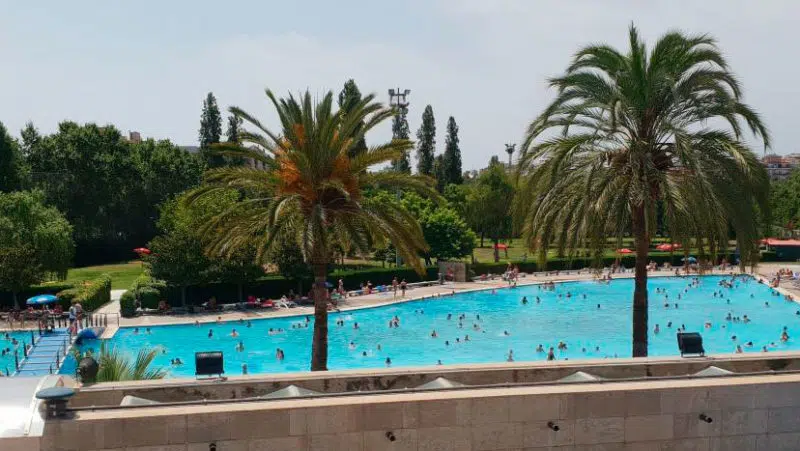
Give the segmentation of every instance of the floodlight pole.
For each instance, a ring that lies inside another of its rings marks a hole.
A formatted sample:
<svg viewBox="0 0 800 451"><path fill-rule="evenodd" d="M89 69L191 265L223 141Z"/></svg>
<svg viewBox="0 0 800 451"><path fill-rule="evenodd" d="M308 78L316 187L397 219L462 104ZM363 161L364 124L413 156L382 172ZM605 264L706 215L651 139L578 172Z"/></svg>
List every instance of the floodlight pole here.
<svg viewBox="0 0 800 451"><path fill-rule="evenodd" d="M390 106L396 109L398 114L403 114L407 111L408 103L407 98L411 91L408 89L401 90L398 86L398 88L388 90ZM395 246L395 261L396 267L400 267L401 261L397 246ZM395 130L393 130L393 139L399 139ZM396 196L399 202L401 192L397 191Z"/></svg>

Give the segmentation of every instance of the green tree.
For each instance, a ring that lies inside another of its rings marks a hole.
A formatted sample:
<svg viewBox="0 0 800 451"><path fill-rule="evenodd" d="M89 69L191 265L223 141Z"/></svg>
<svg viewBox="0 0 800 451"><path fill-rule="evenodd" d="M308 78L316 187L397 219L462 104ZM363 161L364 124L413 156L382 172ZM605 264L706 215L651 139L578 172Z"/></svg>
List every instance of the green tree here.
<svg viewBox="0 0 800 451"><path fill-rule="evenodd" d="M434 163L436 126L433 111L431 105L427 105L422 116L422 123L417 133L417 169L419 174L430 176L434 176Z"/></svg>
<svg viewBox="0 0 800 451"><path fill-rule="evenodd" d="M436 187L438 192L443 193L447 185L447 175L445 171L444 155L439 154L434 158L433 171L436 181Z"/></svg>
<svg viewBox="0 0 800 451"><path fill-rule="evenodd" d="M250 148L241 148L239 154L263 163L265 170L242 168L222 168L210 171L206 175L207 184L193 194L191 202L198 202L222 189L241 189L245 197L239 208L232 208L216 216L201 229L205 232L220 229L225 231L217 235L208 251L224 254L242 244L257 239L257 248L266 250L273 246L279 233L295 240L314 273L315 321L311 370L327 370L328 317L325 285L328 268L333 260L333 249L336 244L346 242L363 255L368 255L373 245L380 246L391 240L407 260L419 271L424 271L416 254L427 249L419 225L398 203L379 203L364 195L365 189L414 190L436 197L429 179L391 172L368 172L369 168L398 158L413 145L407 140L396 139L351 158L349 153L362 136L392 115L393 111L382 107L371 95L364 97L358 107L344 115L333 109L333 94L329 92L315 105L309 92L299 98L291 97L279 100L267 89L267 95L277 112L282 128L280 133L272 132L253 116L234 106L231 111L259 131L246 134L243 140Z"/></svg>
<svg viewBox="0 0 800 451"><path fill-rule="evenodd" d="M438 208L433 210L428 210L421 216L420 221L424 237L430 245L430 250L423 254L428 265L432 263L431 259L444 260L450 260L459 259L470 255L475 247L476 235L457 212L449 208Z"/></svg>
<svg viewBox="0 0 800 451"><path fill-rule="evenodd" d="M408 106L401 106L396 109L392 124L393 139L396 139L406 141L410 138L410 130L407 120ZM411 166L408 151L404 151L399 157L392 161L392 169L396 172L411 174Z"/></svg>
<svg viewBox="0 0 800 451"><path fill-rule="evenodd" d="M297 290L298 295L303 293L303 282L311 280L314 277L310 267L306 261L295 237L282 235L277 237L275 243L270 249L267 255L267 260L277 266L279 272L285 279L296 281L298 285Z"/></svg>
<svg viewBox="0 0 800 451"><path fill-rule="evenodd" d="M360 91L353 79L349 79L344 85L342 90L339 94L338 101L339 110L345 115L352 111L357 109L362 100L362 96ZM350 156L351 158L366 151L367 147L365 138L362 134L355 146L353 146ZM355 129L357 134L364 125L363 122Z"/></svg>
<svg viewBox="0 0 800 451"><path fill-rule="evenodd" d="M647 267L650 240L656 224L657 201L663 200L666 226L671 238L682 243L693 237L697 245L712 252L727 247L729 227L734 231L744 264L754 259L759 235L758 212L767 210L769 183L765 169L741 139L743 125L770 145L767 131L756 112L741 102L741 88L711 36L670 32L661 37L649 52L634 26L630 26L628 51L622 52L606 45L592 45L579 50L565 74L549 81L557 90L556 99L530 124L519 162L521 176L517 208L526 244L544 261L548 247L555 244L560 250L589 247L597 259L604 250L607 236L619 238L632 231L636 255L633 303L633 357L648 355L648 320Z"/></svg>
<svg viewBox="0 0 800 451"><path fill-rule="evenodd" d="M443 186L450 184L463 184L462 164L458 133L459 129L454 118L450 115L447 125L447 133L445 143L445 149L442 164L442 171L445 178Z"/></svg>
<svg viewBox="0 0 800 451"><path fill-rule="evenodd" d="M0 192L8 192L18 190L22 188L27 177L28 171L21 153L19 145L15 139L9 135L4 125L0 121Z"/></svg>
<svg viewBox="0 0 800 451"><path fill-rule="evenodd" d="M497 246L501 237L505 235L510 235L511 227L510 210L514 195L514 188L502 163L494 157L488 167L481 172L470 188L466 197L466 216L471 226L483 237L487 236L491 239L494 249L494 261L499 263L499 252Z"/></svg>
<svg viewBox="0 0 800 451"><path fill-rule="evenodd" d="M35 146L39 145L41 141L41 136L38 131L35 127L33 123L29 121L21 131L21 138L22 152L24 157L28 158Z"/></svg>
<svg viewBox="0 0 800 451"><path fill-rule="evenodd" d="M244 284L251 282L266 274L260 265L256 265L256 251L254 246L241 246L224 258L212 260L214 274L220 281L234 284L237 286L238 302L244 302L243 291Z"/></svg>
<svg viewBox="0 0 800 451"><path fill-rule="evenodd" d="M39 137L32 126L23 130L23 149L34 175L30 183L45 193L47 203L55 206L64 213L74 228L74 236L77 248L76 261L78 265L94 264L131 258L133 248L140 247L154 236L157 230L155 224L159 214L158 203L198 183L202 177L203 165L200 157L190 154L167 141L146 140L140 143L131 143L124 139L114 126L99 127L94 124L79 125L72 122L62 122L55 134Z"/></svg>
<svg viewBox="0 0 800 451"><path fill-rule="evenodd" d="M782 228L789 229L793 229L800 226L800 170L796 169L792 171L787 179L772 184L770 192L770 210L774 224Z"/></svg>
<svg viewBox="0 0 800 451"><path fill-rule="evenodd" d="M228 142L235 143L239 143L239 135L241 131L242 124L242 120L234 115L229 115L228 117L226 135Z"/></svg>
<svg viewBox="0 0 800 451"><path fill-rule="evenodd" d="M31 285L42 281L50 276L65 277L67 270L71 265L74 253L74 245L72 239L72 227L57 209L45 205L43 193L36 192L23 192L0 193L0 289L10 292L15 308L19 307L16 294Z"/></svg>
<svg viewBox="0 0 800 451"><path fill-rule="evenodd" d="M210 91L203 102L199 132L199 140L201 152L205 159L208 166L213 167L223 166L225 163L224 157L211 151L211 145L221 142L222 130L222 117L215 96Z"/></svg>

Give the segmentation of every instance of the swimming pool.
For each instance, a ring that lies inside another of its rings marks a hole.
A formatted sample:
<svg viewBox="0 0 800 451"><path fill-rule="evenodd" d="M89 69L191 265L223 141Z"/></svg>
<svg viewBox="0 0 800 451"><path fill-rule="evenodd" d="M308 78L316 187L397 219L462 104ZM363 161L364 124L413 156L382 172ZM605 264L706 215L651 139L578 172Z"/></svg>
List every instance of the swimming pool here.
<svg viewBox="0 0 800 451"><path fill-rule="evenodd" d="M11 351L4 354L0 351L0 371L3 375L15 373L15 368L14 349L19 348L19 360L22 361L24 357L23 358L22 342L31 343L31 335L30 331L3 331L0 335L0 350ZM12 339L16 339L19 343L16 347L12 342ZM8 334L8 338L6 340L6 334Z"/></svg>
<svg viewBox="0 0 800 451"><path fill-rule="evenodd" d="M568 348L554 352L559 360L630 357L633 280L620 278L606 285L588 281L559 283L552 292L533 286L466 293L425 300L331 314L329 338L329 369L384 368L389 357L393 367L445 364L505 362L511 349L515 361L546 360L546 354L535 350L540 343L546 350L563 340ZM707 353L733 353L738 342L746 352L761 352L762 345L771 350L800 350L800 339L780 340L782 329L786 326L790 336L800 333L800 305L777 296L770 288L750 278L736 280L734 288L720 287L721 276L702 276L698 286L689 286L693 278L661 277L649 279L650 307L649 356L678 355L675 333L682 324L687 331L701 332ZM121 328L109 343L134 354L142 346L161 347L164 352L155 361L156 365L171 367L170 377L194 376L194 352L223 350L226 375L242 374L242 364L246 363L250 374L306 371L309 367L313 320L307 325L303 316L254 320L249 323L229 322L219 324L158 326L145 329ZM735 317L749 317L750 323L725 320L728 313ZM283 362L276 359L277 347L286 353ZM179 357L185 365L171 366L170 361ZM389 321L396 316L400 327L389 327ZM84 347L98 347L97 342L87 342ZM525 306L520 302L524 295L529 301ZM240 340L245 349L235 350ZM344 320L344 326L337 326L337 320ZM270 334L270 328L284 332ZM240 336L230 336L234 328ZM653 330L658 323L660 333ZM437 338L430 337L435 329ZM744 346L752 340L752 347Z"/></svg>

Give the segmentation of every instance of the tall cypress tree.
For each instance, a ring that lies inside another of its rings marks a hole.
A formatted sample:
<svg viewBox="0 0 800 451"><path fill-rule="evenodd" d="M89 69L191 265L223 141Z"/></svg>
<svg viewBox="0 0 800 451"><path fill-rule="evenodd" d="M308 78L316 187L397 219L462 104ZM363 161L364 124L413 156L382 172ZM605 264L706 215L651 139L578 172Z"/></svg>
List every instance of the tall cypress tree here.
<svg viewBox="0 0 800 451"><path fill-rule="evenodd" d="M218 167L224 165L224 159L216 155L211 155L209 150L211 145L220 142L222 133L222 120L220 111L218 107L216 99L212 92L209 92L203 103L199 133L199 139L201 151L207 163L211 167Z"/></svg>
<svg viewBox="0 0 800 451"><path fill-rule="evenodd" d="M442 194L447 184L447 176L445 172L444 156L441 154L434 157L433 169L433 173L436 180L436 184L437 190Z"/></svg>
<svg viewBox="0 0 800 451"><path fill-rule="evenodd" d="M407 119L407 107L401 106L394 117L392 125L393 138L398 139L409 139L410 135L410 131ZM408 152L404 152L402 156L392 162L392 169L398 172L411 173L411 168Z"/></svg>
<svg viewBox="0 0 800 451"><path fill-rule="evenodd" d="M233 143L239 143L239 135L242 129L243 120L239 117L232 114L228 116L226 136L227 136L227 141Z"/></svg>
<svg viewBox="0 0 800 451"><path fill-rule="evenodd" d="M432 176L434 167L435 142L436 126L433 111L431 105L427 105L422 116L422 123L417 133L418 146L417 147L417 169L419 174Z"/></svg>
<svg viewBox="0 0 800 451"><path fill-rule="evenodd" d="M447 134L445 142L445 150L443 160L443 174L446 180L445 185L450 184L462 184L463 180L461 154L459 146L458 127L454 118L450 115L447 125Z"/></svg>
<svg viewBox="0 0 800 451"><path fill-rule="evenodd" d="M344 85L342 90L339 94L338 99L338 105L341 111L343 111L345 115L350 111L363 99L359 89L353 79L349 79ZM364 137L361 137L354 147L349 152L351 158L354 156L364 152L368 149Z"/></svg>

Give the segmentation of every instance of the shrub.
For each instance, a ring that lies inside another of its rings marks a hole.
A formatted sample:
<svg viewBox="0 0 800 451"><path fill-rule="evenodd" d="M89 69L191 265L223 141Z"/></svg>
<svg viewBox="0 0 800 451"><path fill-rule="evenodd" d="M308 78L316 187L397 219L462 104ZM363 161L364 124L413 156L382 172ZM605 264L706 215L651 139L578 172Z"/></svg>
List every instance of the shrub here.
<svg viewBox="0 0 800 451"><path fill-rule="evenodd" d="M132 291L128 290L123 293L120 299L120 314L124 317L131 317L135 316L136 308L136 300L134 295Z"/></svg>
<svg viewBox="0 0 800 451"><path fill-rule="evenodd" d="M138 299L142 308L149 309L158 309L159 300L161 299L161 294L159 290L151 286L143 286L139 288L138 295Z"/></svg>
<svg viewBox="0 0 800 451"><path fill-rule="evenodd" d="M57 294L61 302L62 307L67 308L72 304L80 302L84 311L90 312L109 302L110 302L111 278L108 274L105 274L93 280L85 282L80 286L62 291Z"/></svg>

